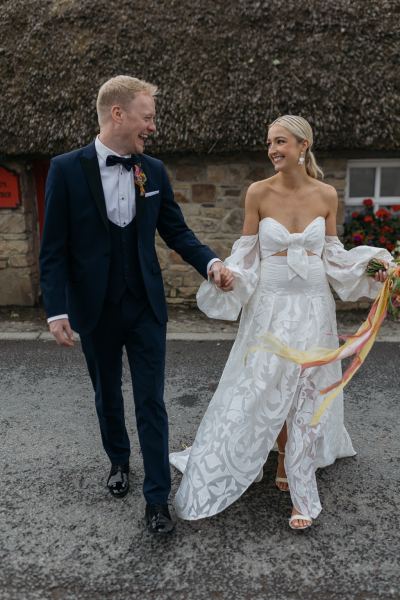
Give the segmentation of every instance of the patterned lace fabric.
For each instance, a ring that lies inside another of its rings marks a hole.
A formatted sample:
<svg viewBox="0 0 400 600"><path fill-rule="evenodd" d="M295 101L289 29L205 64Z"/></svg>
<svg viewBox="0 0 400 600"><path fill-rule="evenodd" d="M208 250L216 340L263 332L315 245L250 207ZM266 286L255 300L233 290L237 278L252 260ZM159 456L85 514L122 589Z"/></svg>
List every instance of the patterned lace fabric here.
<svg viewBox="0 0 400 600"><path fill-rule="evenodd" d="M293 504L304 514L316 518L321 510L315 474L317 468L331 464L338 458L356 454L344 425L343 396L339 394L316 428L309 425L311 417L324 398L318 391L341 378L341 367L339 363L301 371L299 366L264 350L248 351L268 331L293 348L338 347L334 302L328 281L346 289L350 285L352 300L359 287L362 295L375 295L378 285L365 276L365 262L376 256L388 260L384 250L373 248L352 253L350 258L337 238L325 238L325 224L323 218L317 218L300 234L291 234L274 219L262 220L258 236L242 236L235 244L231 255L225 262L235 274L235 290L224 294L210 282L203 282L197 296L199 306L209 317L235 319L242 308L239 330L217 388L202 420L191 448L170 454L170 462L184 474L174 501L175 509L180 518L193 520L215 515L237 500L256 479L266 460L285 421L288 429L285 464ZM297 248L291 256L271 256L273 252L291 247ZM338 284L341 261L345 265L343 277ZM352 278L349 284L346 269L352 268ZM331 280L328 274L332 263L334 274ZM315 254L308 256L310 250Z"/></svg>

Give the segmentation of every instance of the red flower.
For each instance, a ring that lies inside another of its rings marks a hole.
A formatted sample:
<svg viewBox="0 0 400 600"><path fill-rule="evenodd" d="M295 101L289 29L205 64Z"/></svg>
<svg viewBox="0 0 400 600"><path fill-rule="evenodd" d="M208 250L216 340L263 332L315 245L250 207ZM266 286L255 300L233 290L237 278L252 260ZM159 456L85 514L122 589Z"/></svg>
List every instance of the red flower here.
<svg viewBox="0 0 400 600"><path fill-rule="evenodd" d="M393 233L394 231L394 230L391 226L387 225L383 225L381 229L382 232L387 233Z"/></svg>
<svg viewBox="0 0 400 600"><path fill-rule="evenodd" d="M380 208L377 212L376 210L376 216L381 219L385 219L390 218L391 214L388 210L384 208Z"/></svg>
<svg viewBox="0 0 400 600"><path fill-rule="evenodd" d="M386 244L386 249L390 252L392 252L394 250L395 246L393 243L390 242Z"/></svg>
<svg viewBox="0 0 400 600"><path fill-rule="evenodd" d="M363 205L367 207L372 207L374 203L372 199L366 199L364 200L363 201Z"/></svg>
<svg viewBox="0 0 400 600"><path fill-rule="evenodd" d="M397 212L400 211L400 205L394 205L391 207L393 211Z"/></svg>
<svg viewBox="0 0 400 600"><path fill-rule="evenodd" d="M387 242L388 241L386 237L384 236L380 236L379 239L379 243L383 245L385 245Z"/></svg>
<svg viewBox="0 0 400 600"><path fill-rule="evenodd" d="M354 211L351 215L352 218L356 218L358 217L360 213L358 211Z"/></svg>
<svg viewBox="0 0 400 600"><path fill-rule="evenodd" d="M363 220L365 221L363 222L373 222L374 220L372 216L370 215L366 215Z"/></svg>

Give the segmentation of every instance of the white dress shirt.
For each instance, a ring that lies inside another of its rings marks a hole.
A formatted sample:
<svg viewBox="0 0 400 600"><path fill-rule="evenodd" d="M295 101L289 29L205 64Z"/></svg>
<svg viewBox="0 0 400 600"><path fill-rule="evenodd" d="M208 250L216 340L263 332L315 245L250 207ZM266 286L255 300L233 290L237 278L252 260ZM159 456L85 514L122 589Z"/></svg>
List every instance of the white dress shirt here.
<svg viewBox="0 0 400 600"><path fill-rule="evenodd" d="M95 141L95 145L99 166L107 213L109 220L116 225L121 227L125 227L132 221L136 214L136 207L134 177L133 168L129 172L122 164L118 164L111 166L106 166L106 162L107 156L111 155L122 156L105 146L97 136ZM132 155L123 155L128 158Z"/></svg>
<svg viewBox="0 0 400 600"><path fill-rule="evenodd" d="M106 166L106 160L108 155L112 155L130 157L130 155L120 155L103 144L96 136L95 145L98 160L107 213L109 220L116 225L120 227L125 227L132 221L136 214L136 200L133 168L129 172L123 165L119 164L111 166ZM63 314L47 318L48 323L61 319L68 319L68 314ZM220 259L215 258L210 260L207 266L207 273L214 262L220 261Z"/></svg>

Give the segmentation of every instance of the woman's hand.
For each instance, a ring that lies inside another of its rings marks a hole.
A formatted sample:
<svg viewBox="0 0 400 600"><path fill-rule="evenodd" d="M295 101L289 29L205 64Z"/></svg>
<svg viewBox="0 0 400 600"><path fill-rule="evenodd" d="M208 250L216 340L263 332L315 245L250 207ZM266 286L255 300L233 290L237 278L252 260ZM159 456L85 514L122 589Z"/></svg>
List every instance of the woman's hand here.
<svg viewBox="0 0 400 600"><path fill-rule="evenodd" d="M222 289L222 291L227 292L233 290L234 286L234 276L232 272L226 267L224 267L221 272L221 284L220 289Z"/></svg>
<svg viewBox="0 0 400 600"><path fill-rule="evenodd" d="M233 273L226 267L224 265L222 261L218 261L213 264L208 274L210 278L215 284L220 289L225 292L233 290L234 277Z"/></svg>
<svg viewBox="0 0 400 600"><path fill-rule="evenodd" d="M388 264L386 261L381 260L377 260L377 262L381 263L383 268L376 272L374 276L375 281L383 283L387 278L387 274Z"/></svg>

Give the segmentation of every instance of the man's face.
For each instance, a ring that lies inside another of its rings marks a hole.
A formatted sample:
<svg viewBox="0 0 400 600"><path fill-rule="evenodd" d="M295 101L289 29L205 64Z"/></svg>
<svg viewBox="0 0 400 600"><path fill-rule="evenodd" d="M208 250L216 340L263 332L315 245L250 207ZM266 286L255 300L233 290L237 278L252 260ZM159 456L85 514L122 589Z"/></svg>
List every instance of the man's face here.
<svg viewBox="0 0 400 600"><path fill-rule="evenodd" d="M137 94L127 107L121 111L121 120L119 126L119 133L121 138L124 142L128 151L133 154L140 154L144 152L147 138L156 131L155 118L155 104L154 97L146 93L141 92Z"/></svg>

